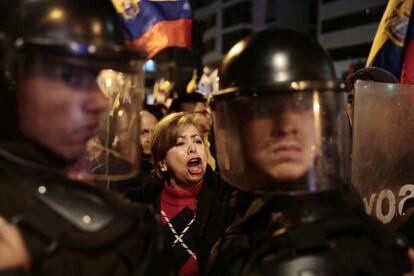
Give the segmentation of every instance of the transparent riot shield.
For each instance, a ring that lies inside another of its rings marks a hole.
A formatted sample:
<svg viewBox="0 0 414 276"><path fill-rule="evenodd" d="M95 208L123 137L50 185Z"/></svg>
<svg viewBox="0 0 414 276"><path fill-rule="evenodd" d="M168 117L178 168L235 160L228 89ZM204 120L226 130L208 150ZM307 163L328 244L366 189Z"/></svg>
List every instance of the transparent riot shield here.
<svg viewBox="0 0 414 276"><path fill-rule="evenodd" d="M357 81L355 87L355 100L352 157L352 181L362 196L367 213L375 217L395 231L406 222L412 213L414 197L414 86L410 85L379 83L377 82Z"/></svg>

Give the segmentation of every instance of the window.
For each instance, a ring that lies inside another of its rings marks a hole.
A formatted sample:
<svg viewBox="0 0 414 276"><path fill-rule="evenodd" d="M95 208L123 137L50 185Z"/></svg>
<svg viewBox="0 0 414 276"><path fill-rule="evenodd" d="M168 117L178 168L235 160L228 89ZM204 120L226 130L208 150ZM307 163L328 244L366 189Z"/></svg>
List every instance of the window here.
<svg viewBox="0 0 414 276"><path fill-rule="evenodd" d="M365 44L361 44L350 46L338 48L328 50L329 53L331 57L334 61L350 59L351 58L357 58L364 57L368 56L372 44L370 43L363 43Z"/></svg>
<svg viewBox="0 0 414 276"><path fill-rule="evenodd" d="M208 29L212 28L216 26L216 14L212 14L212 15L208 17L205 23L206 23L206 28Z"/></svg>
<svg viewBox="0 0 414 276"><path fill-rule="evenodd" d="M353 27L364 25L372 23L379 23L385 9L385 5L382 6L366 9L358 12L343 16L323 21L322 24L322 33L332 32Z"/></svg>
<svg viewBox="0 0 414 276"><path fill-rule="evenodd" d="M216 48L215 43L216 42L215 38L211 38L205 42L205 47L207 52L211 52L215 51Z"/></svg>
<svg viewBox="0 0 414 276"><path fill-rule="evenodd" d="M276 13L277 7L276 9L277 0L267 0L266 5L266 9L265 22L268 23L276 21Z"/></svg>
<svg viewBox="0 0 414 276"><path fill-rule="evenodd" d="M317 1L311 1L309 11L309 16L310 24L312 25L316 25L318 21L318 14L319 10L318 9L318 5Z"/></svg>
<svg viewBox="0 0 414 276"><path fill-rule="evenodd" d="M240 2L228 7L223 10L223 28L226 28L237 24L246 23L251 23L251 3L249 2L243 1L245 2Z"/></svg>

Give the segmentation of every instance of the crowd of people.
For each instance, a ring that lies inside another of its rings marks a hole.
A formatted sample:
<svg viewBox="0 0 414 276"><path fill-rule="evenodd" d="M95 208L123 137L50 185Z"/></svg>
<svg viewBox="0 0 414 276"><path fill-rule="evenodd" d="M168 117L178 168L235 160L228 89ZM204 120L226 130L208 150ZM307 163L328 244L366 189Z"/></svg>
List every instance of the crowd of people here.
<svg viewBox="0 0 414 276"><path fill-rule="evenodd" d="M143 52L124 46L122 27L110 1L48 0L22 1L0 5L1 12L9 16L0 18L0 125L0 275L376 275L410 275L413 251L403 235L391 231L366 213L361 199L350 181L350 156L352 116L352 89L356 79L395 82L387 73L376 69L361 70L348 81L348 91L336 78L332 62L320 45L306 35L287 29L262 30L240 41L227 53L220 67L220 90L214 93L209 101L197 91L181 94L173 101L166 114L155 105L143 105L142 71Z"/></svg>

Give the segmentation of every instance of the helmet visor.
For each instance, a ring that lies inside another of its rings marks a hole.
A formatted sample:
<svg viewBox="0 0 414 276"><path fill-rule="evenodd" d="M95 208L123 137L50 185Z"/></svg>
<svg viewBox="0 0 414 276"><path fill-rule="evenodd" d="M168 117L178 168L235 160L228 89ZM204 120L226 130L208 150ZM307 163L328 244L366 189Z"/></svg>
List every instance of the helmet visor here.
<svg viewBox="0 0 414 276"><path fill-rule="evenodd" d="M138 152L137 148L138 122L138 115L142 105L144 86L144 77L142 71L143 61L138 59L123 59L104 57L82 57L48 54L41 52L21 53L18 58L18 98L19 130L26 136L73 163L68 170L68 174L72 177L90 182L97 180L120 180L129 178L138 173Z"/></svg>
<svg viewBox="0 0 414 276"><path fill-rule="evenodd" d="M139 169L138 162L139 158L138 141L138 133L139 113L143 99L143 76L141 75L120 72L110 69L101 70L96 80L100 89L109 102L109 108L102 116L99 126L95 132L94 136L87 142L86 151L77 161L69 172L71 176L81 180L90 181L115 181L128 179L136 175Z"/></svg>
<svg viewBox="0 0 414 276"><path fill-rule="evenodd" d="M345 181L348 160L340 160L348 157L349 149L345 140L349 135L344 111L345 99L342 93L312 91L312 92L267 93L259 96L236 96L231 100L218 101L214 111L216 143L219 166L224 178L234 186L243 190L258 193L310 193L324 190Z"/></svg>

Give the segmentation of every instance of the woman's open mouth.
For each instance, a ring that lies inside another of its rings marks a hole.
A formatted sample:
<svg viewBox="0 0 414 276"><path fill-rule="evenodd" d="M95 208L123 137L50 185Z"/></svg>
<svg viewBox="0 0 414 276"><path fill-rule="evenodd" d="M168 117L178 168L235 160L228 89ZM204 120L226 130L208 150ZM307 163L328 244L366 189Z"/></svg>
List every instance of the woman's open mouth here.
<svg viewBox="0 0 414 276"><path fill-rule="evenodd" d="M187 167L190 173L193 174L199 174L203 172L202 163L202 162L201 158L197 157L198 158L192 158L187 161Z"/></svg>

